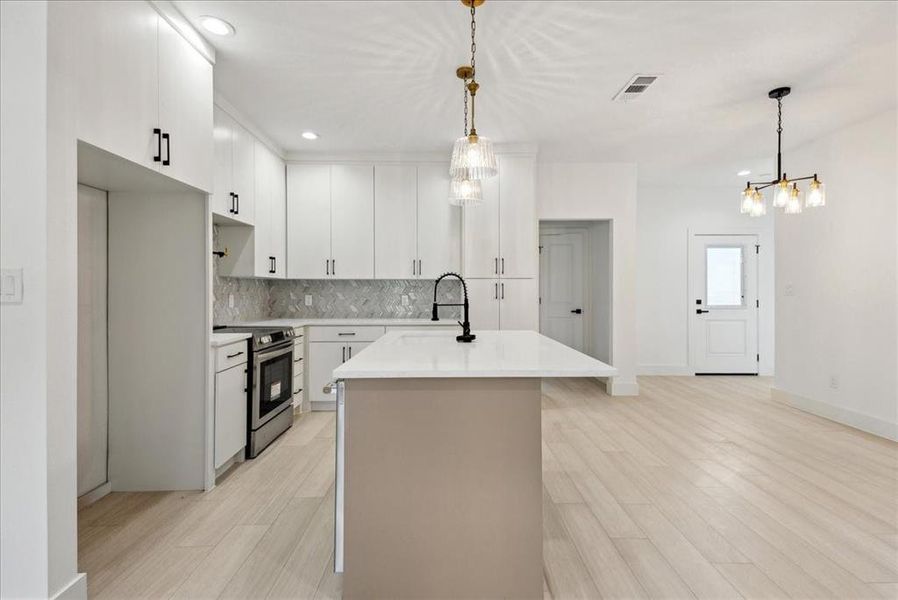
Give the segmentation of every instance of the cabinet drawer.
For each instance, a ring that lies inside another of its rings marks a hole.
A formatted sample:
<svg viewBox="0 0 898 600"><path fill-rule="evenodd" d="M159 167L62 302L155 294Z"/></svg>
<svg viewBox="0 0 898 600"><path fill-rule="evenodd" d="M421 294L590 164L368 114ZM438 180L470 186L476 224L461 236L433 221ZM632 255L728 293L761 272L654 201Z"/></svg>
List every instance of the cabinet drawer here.
<svg viewBox="0 0 898 600"><path fill-rule="evenodd" d="M215 361L215 371L220 372L240 364L246 363L248 354L248 343L245 339L239 342L216 348Z"/></svg>
<svg viewBox="0 0 898 600"><path fill-rule="evenodd" d="M299 392L294 394L293 401L293 405L295 413L297 411L306 412L307 409L303 408L304 393L301 389Z"/></svg>
<svg viewBox="0 0 898 600"><path fill-rule="evenodd" d="M304 346L302 343L294 344L293 353L293 359L295 363L299 358L300 359L304 358Z"/></svg>
<svg viewBox="0 0 898 600"><path fill-rule="evenodd" d="M309 327L309 338L310 342L369 342L374 341L383 335L385 330L383 326L350 326L346 327L326 326Z"/></svg>
<svg viewBox="0 0 898 600"><path fill-rule="evenodd" d="M298 376L294 376L293 383L293 392L294 396L297 394L302 392L303 388L303 375L299 374Z"/></svg>

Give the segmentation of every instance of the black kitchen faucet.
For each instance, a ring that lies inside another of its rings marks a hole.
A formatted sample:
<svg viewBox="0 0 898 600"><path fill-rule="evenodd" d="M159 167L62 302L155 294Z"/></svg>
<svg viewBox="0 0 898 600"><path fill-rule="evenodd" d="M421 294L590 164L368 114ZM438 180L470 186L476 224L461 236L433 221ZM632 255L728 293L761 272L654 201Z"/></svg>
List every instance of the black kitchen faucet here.
<svg viewBox="0 0 898 600"><path fill-rule="evenodd" d="M462 334L456 337L457 342L470 343L477 337L471 333L469 319L469 306L467 288L464 279L456 273L449 272L440 276L435 280L434 289L434 298L432 310L432 321L439 321L438 310L439 306L463 306L463 321L457 322L462 328ZM437 291L439 283L445 278L451 276L456 278L461 282L463 289L463 303L437 303Z"/></svg>

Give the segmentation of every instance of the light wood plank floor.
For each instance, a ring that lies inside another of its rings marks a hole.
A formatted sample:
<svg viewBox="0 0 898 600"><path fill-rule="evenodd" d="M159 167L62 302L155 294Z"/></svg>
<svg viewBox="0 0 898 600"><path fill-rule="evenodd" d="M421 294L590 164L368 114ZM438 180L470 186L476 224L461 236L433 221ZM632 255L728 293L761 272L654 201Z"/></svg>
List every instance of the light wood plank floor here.
<svg viewBox="0 0 898 600"><path fill-rule="evenodd" d="M544 570L546 598L896 598L898 579L898 445L802 412L770 400L768 379L743 377L649 377L640 379L642 395L637 398L611 398L592 380L549 380L543 384ZM91 598L335 598L340 596L340 579L332 574L334 414L315 413L305 416L258 459L239 465L210 493L114 493L79 512L79 567L87 573Z"/></svg>

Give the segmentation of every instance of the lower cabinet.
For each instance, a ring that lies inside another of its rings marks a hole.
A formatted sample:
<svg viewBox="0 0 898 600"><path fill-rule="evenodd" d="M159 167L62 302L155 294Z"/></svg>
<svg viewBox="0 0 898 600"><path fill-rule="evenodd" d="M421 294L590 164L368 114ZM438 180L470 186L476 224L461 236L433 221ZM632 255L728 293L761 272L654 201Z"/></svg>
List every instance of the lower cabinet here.
<svg viewBox="0 0 898 600"><path fill-rule="evenodd" d="M538 295L538 279L466 279L469 297L471 327L475 334L479 330L539 330Z"/></svg>
<svg viewBox="0 0 898 600"><path fill-rule="evenodd" d="M214 468L219 468L245 447L247 430L246 363L215 373Z"/></svg>
<svg viewBox="0 0 898 600"><path fill-rule="evenodd" d="M333 370L369 345L372 342L354 341L341 342L323 341L321 342L309 342L308 371L310 388L306 397L311 401L311 410L335 410L335 397L323 391L324 386L333 381Z"/></svg>

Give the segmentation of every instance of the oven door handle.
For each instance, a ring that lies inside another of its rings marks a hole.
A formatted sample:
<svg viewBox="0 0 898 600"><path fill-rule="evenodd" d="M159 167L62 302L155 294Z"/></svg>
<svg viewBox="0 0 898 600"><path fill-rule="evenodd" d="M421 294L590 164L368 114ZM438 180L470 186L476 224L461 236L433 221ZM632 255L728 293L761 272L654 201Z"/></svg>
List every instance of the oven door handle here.
<svg viewBox="0 0 898 600"><path fill-rule="evenodd" d="M268 360L292 353L293 352L293 348L292 344L284 348L273 350L263 353L256 354L254 357L254 363L257 365Z"/></svg>

